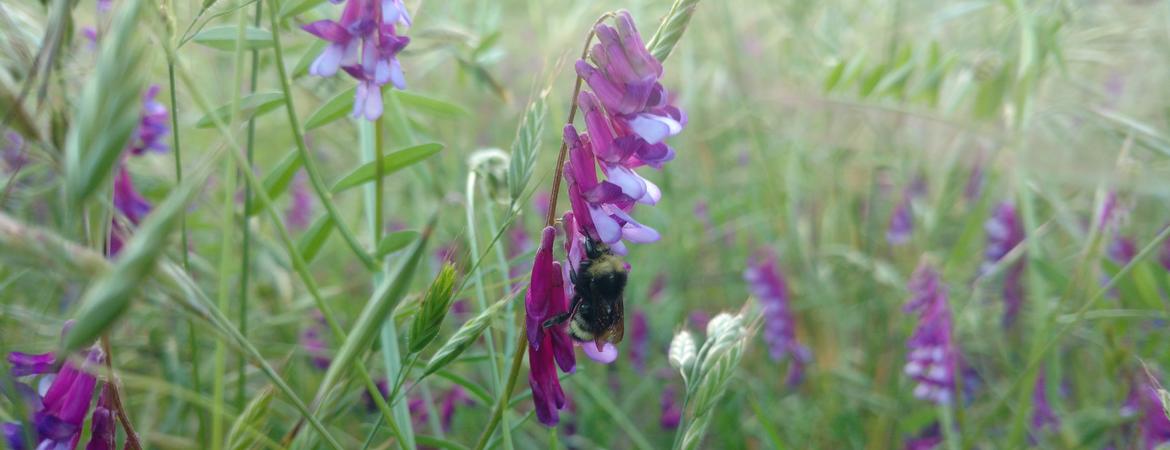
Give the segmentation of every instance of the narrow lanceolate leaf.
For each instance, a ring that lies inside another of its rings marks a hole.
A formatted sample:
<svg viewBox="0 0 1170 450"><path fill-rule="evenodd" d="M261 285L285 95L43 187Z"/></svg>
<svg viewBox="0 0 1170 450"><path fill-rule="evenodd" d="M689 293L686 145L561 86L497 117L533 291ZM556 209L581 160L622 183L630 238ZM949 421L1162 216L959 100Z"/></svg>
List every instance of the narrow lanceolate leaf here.
<svg viewBox="0 0 1170 450"><path fill-rule="evenodd" d="M514 206L527 186L532 174L547 111L545 100L548 90L540 92L529 106L511 147L510 161L507 181L511 200Z"/></svg>
<svg viewBox="0 0 1170 450"><path fill-rule="evenodd" d="M335 227L333 222L328 214L321 214L312 224L298 243L298 249L307 263L311 261L316 257L323 245L331 234Z"/></svg>
<svg viewBox="0 0 1170 450"><path fill-rule="evenodd" d="M80 211L81 205L109 180L120 155L125 148L137 126L144 84L140 68L144 67L145 39L138 31L144 28L137 23L141 15L141 0L132 0L118 7L118 13L110 28L112 34L102 40L102 48L98 53L96 74L88 79L82 92L78 109L72 118L65 146L65 167L67 192L71 211Z"/></svg>
<svg viewBox="0 0 1170 450"><path fill-rule="evenodd" d="M428 363L420 379L437 371L449 364L476 342L502 307L510 301L511 296L494 304L466 323L441 347L437 350Z"/></svg>
<svg viewBox="0 0 1170 450"><path fill-rule="evenodd" d="M393 90L393 94L401 103L405 107L409 110L440 117L452 117L467 116L471 113L463 106L453 102L437 98L424 95L413 91L397 90Z"/></svg>
<svg viewBox="0 0 1170 450"><path fill-rule="evenodd" d="M431 285L423 299L420 310L415 316L410 328L408 336L408 351L412 354L421 352L438 335L442 322L446 316L454 297L454 285L456 277L454 266L447 262L443 267Z"/></svg>
<svg viewBox="0 0 1170 450"><path fill-rule="evenodd" d="M318 389L317 400L323 400L324 394L330 392L344 372L348 372L372 345L375 340L377 331L387 319L397 304L405 294L431 235L431 227L428 228L403 260L396 272L385 278L365 305L355 324L338 351L336 357L326 373Z"/></svg>
<svg viewBox="0 0 1170 450"><path fill-rule="evenodd" d="M287 189L297 172L302 166L302 161L299 152L294 149L286 154L275 166L273 166L263 180L264 189L270 199L275 200ZM259 193L253 192L252 197L252 208L249 212L249 215L255 215L264 211L268 206Z"/></svg>
<svg viewBox="0 0 1170 450"><path fill-rule="evenodd" d="M246 450L252 448L259 440L263 436L264 422L268 414L270 405L276 391L270 387L264 389L249 402L243 413L239 415L231 427L227 439L229 450Z"/></svg>
<svg viewBox="0 0 1170 450"><path fill-rule="evenodd" d="M340 92L325 102L309 116L305 123L306 132L328 124L344 117L352 110L356 86L354 86Z"/></svg>
<svg viewBox="0 0 1170 450"><path fill-rule="evenodd" d="M383 156L382 175L385 176L428 158L441 150L444 145L437 143L430 143L409 147ZM332 186L331 191L337 193L373 181L377 177L376 161L372 161L361 166L341 178Z"/></svg>
<svg viewBox="0 0 1170 450"><path fill-rule="evenodd" d="M125 312L135 294L154 269L156 261L166 247L167 238L177 225L188 203L203 186L210 172L213 158L209 158L178 185L158 207L149 214L122 249L111 271L94 281L82 295L79 310L75 316L76 322L64 339L65 352L70 352L90 344L107 329Z"/></svg>
<svg viewBox="0 0 1170 450"><path fill-rule="evenodd" d="M376 256L380 258L405 248L419 236L418 231L406 230L391 233L384 237L378 244L376 251Z"/></svg>
<svg viewBox="0 0 1170 450"><path fill-rule="evenodd" d="M700 0L676 0L670 11L648 43L647 48L655 58L662 62L668 57L686 29Z"/></svg>
<svg viewBox="0 0 1170 450"><path fill-rule="evenodd" d="M222 26L208 27L196 35L193 40L198 43L213 48L226 51L234 51L236 46L237 29L236 25L224 25ZM271 47L273 43L270 32L260 28L248 26L244 31L244 50L253 50Z"/></svg>
<svg viewBox="0 0 1170 450"><path fill-rule="evenodd" d="M274 91L250 94L244 97L240 100L240 119L247 120L274 110L283 105L284 101L283 93ZM204 116L197 121L196 126L199 128L213 128L215 124L212 114L216 116L223 122L230 120L232 114L230 102L217 108L210 114Z"/></svg>

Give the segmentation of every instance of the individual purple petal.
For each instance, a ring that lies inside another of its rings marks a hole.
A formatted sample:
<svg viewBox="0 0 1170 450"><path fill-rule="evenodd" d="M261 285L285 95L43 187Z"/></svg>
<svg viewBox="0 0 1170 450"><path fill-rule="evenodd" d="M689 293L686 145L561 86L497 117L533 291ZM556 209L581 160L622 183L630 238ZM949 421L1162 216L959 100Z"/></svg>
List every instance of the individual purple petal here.
<svg viewBox="0 0 1170 450"><path fill-rule="evenodd" d="M128 146L128 150L135 155L140 155L147 151L165 152L168 148L163 138L169 133L169 117L167 107L155 99L161 88L157 85L151 85L143 95L142 111L138 127Z"/></svg>
<svg viewBox="0 0 1170 450"><path fill-rule="evenodd" d="M11 377L18 377L49 373L52 369L55 363L55 354L51 352L40 354L30 354L19 352L10 352L7 359L12 368L11 373Z"/></svg>
<svg viewBox="0 0 1170 450"><path fill-rule="evenodd" d="M934 422L922 430L917 437L906 440L904 446L904 450L932 450L938 448L943 442L943 438L940 426L938 422Z"/></svg>
<svg viewBox="0 0 1170 450"><path fill-rule="evenodd" d="M1107 255L1112 261L1120 265L1128 264L1137 255L1137 248L1135 242L1131 239L1123 236L1117 235L1111 241L1107 249Z"/></svg>
<svg viewBox="0 0 1170 450"><path fill-rule="evenodd" d="M116 425L114 416L108 393L109 387L108 386L102 390L98 403L92 414L90 428L91 432L90 439L85 450L116 450Z"/></svg>
<svg viewBox="0 0 1170 450"><path fill-rule="evenodd" d="M586 356L595 361L604 364L608 364L616 360L619 354L617 348L609 342L600 342L596 343L590 342L586 342L580 345ZM600 350L597 346L601 346Z"/></svg>
<svg viewBox="0 0 1170 450"><path fill-rule="evenodd" d="M643 113L635 116L629 120L629 124L632 131L651 145L661 143L666 137L677 135L682 131L683 125L678 121L668 116Z"/></svg>
<svg viewBox="0 0 1170 450"><path fill-rule="evenodd" d="M525 299L527 336L530 346L538 350L543 342L544 327L543 322L550 318L555 285L561 284L562 275L554 264L553 257L553 244L556 234L555 228L550 226L542 230L540 245L535 256L531 273L529 287Z"/></svg>

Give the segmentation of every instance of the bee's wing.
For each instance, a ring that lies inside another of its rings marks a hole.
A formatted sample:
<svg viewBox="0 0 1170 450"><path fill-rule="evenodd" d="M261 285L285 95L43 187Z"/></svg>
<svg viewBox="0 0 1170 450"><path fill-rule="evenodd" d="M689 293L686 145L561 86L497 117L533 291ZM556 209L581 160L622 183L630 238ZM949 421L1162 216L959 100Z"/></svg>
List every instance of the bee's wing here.
<svg viewBox="0 0 1170 450"><path fill-rule="evenodd" d="M624 299L620 298L615 303L613 311L615 318L613 325L603 334L602 339L615 345L621 342L624 336Z"/></svg>

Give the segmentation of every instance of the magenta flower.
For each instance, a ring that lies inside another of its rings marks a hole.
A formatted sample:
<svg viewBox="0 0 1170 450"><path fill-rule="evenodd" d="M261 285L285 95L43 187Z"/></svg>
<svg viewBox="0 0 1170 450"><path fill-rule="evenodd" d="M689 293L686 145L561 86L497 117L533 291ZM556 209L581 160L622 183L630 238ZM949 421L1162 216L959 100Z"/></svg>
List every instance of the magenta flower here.
<svg viewBox="0 0 1170 450"><path fill-rule="evenodd" d="M984 260L979 271L984 274L988 272L1012 250L1024 240L1024 230L1014 207L1011 203L1005 202L998 205L984 226L987 237L987 245L984 252ZM1003 294L1005 305L1003 322L1005 326L1010 326L1015 320L1022 304L1023 296L1022 274L1026 263L1026 259L1020 258L1008 268L1003 283Z"/></svg>
<svg viewBox="0 0 1170 450"><path fill-rule="evenodd" d="M901 245L908 242L912 234L914 226L911 205L911 200L909 196L903 196L902 200L896 205L889 222L886 235L887 241L892 245Z"/></svg>
<svg viewBox="0 0 1170 450"><path fill-rule="evenodd" d="M675 387L674 385L668 385L663 391L660 403L661 408L660 419L660 424L663 429L671 430L677 428L681 422L682 412L681 408L677 405Z"/></svg>
<svg viewBox="0 0 1170 450"><path fill-rule="evenodd" d="M400 0L347 0L340 21L322 20L302 26L304 30L328 42L328 46L310 66L309 73L316 76L331 77L341 69L358 81L353 111L353 117L364 117L368 120L375 120L383 114L381 87L389 82L399 89L405 89L405 74L396 56L409 44L409 38L397 34L396 25L409 26L411 18Z"/></svg>
<svg viewBox="0 0 1170 450"><path fill-rule="evenodd" d="M744 273L744 278L749 285L749 291L757 298L762 308L762 314L765 318L763 336L769 348L769 354L774 361L780 361L791 354L792 360L787 378L790 385L799 384L803 376L803 369L811 360L811 350L797 342L794 316L791 309L790 294L786 280L779 269L775 254L769 251L761 251L751 258Z"/></svg>
<svg viewBox="0 0 1170 450"><path fill-rule="evenodd" d="M624 10L617 15L617 29L601 23L594 28L599 41L591 50L589 56L592 65L583 60L576 63L576 71L587 83L608 111L618 137L615 144L622 147L626 154L635 154L642 163L658 167L673 157L673 151L661 143L665 138L680 133L687 117L677 108L669 104L667 92L658 81L663 71L661 64L647 51L629 13ZM590 133L595 132L591 122Z"/></svg>
<svg viewBox="0 0 1170 450"><path fill-rule="evenodd" d="M1046 429L1054 431L1060 427L1060 421L1053 410L1048 398L1047 391L1046 375L1041 372L1036 381L1033 394L1033 413L1031 419L1031 425L1033 433L1040 434Z"/></svg>
<svg viewBox="0 0 1170 450"><path fill-rule="evenodd" d="M288 207L285 211L285 220L290 229L299 231L307 228L312 219L313 200L313 196L307 184L307 176L303 170L297 172L293 179L290 188L290 195L291 199Z"/></svg>
<svg viewBox="0 0 1170 450"><path fill-rule="evenodd" d="M444 397L440 411L442 429L446 432L450 432L453 422L454 413L459 405L473 405L474 403L470 398L465 390L460 385L455 385Z"/></svg>
<svg viewBox="0 0 1170 450"><path fill-rule="evenodd" d="M113 410L113 406L109 398L108 385L101 392L97 405L94 409L91 418L91 436L85 450L116 450L116 425Z"/></svg>
<svg viewBox="0 0 1170 450"><path fill-rule="evenodd" d="M1115 235L1111 241L1107 249L1107 256L1114 262L1120 265L1128 264L1136 255L1138 250L1135 243L1132 239L1119 235Z"/></svg>
<svg viewBox="0 0 1170 450"><path fill-rule="evenodd" d="M649 341L649 330L648 321L646 315L643 311L638 311L633 314L631 330L631 340L629 352L631 362L638 373L644 373L648 353Z"/></svg>
<svg viewBox="0 0 1170 450"><path fill-rule="evenodd" d="M65 361L42 396L23 384L17 383L17 390L31 402L29 425L35 426L36 431L37 449L75 448L80 441L83 424L88 414L92 397L98 382L93 373L105 358L97 348L90 350L81 368L71 361ZM48 355L32 355L14 352L7 357L14 367L13 376L43 375L52 370L53 363ZM23 449L22 425L15 423L6 423L3 428L10 448ZM104 431L91 426L91 430L99 433Z"/></svg>
<svg viewBox="0 0 1170 450"><path fill-rule="evenodd" d="M941 433L941 428L938 422L934 422L921 431L918 436L907 440L904 445L904 450L931 450L936 448L943 443L943 437Z"/></svg>
<svg viewBox="0 0 1170 450"><path fill-rule="evenodd" d="M129 173L124 165L120 165L115 179L112 200L116 211L124 220L113 219L109 239L109 257L117 256L123 246L124 240L128 238L130 233L130 226L137 226L151 210L152 206L135 188Z"/></svg>
<svg viewBox="0 0 1170 450"><path fill-rule="evenodd" d="M941 404L950 404L956 392L956 374L958 369L959 351L954 340L951 313L948 304L946 289L936 271L925 262L914 272L908 285L912 298L903 308L906 313L919 312L918 326L907 343L909 351L904 371L916 384L914 395L919 398Z"/></svg>
<svg viewBox="0 0 1170 450"><path fill-rule="evenodd" d="M529 288L525 298L526 322L530 371L529 380L538 419L542 424L553 427L559 420L558 410L564 408L566 399L559 382L556 367L560 367L561 371L572 372L575 368L575 356L569 335L564 327L543 328L544 321L569 310L564 277L560 263L553 261L552 251L556 230L550 226L542 231L541 243L534 259Z"/></svg>
<svg viewBox="0 0 1170 450"><path fill-rule="evenodd" d="M2 149L0 149L0 158L5 164L9 172L15 172L24 166L28 161L27 155L24 148L24 139L20 134L13 131L8 131L4 134L5 142Z"/></svg>
<svg viewBox="0 0 1170 450"><path fill-rule="evenodd" d="M322 334L326 332L327 324L323 315L318 311L314 311L313 316L313 323L302 331L300 337L300 343L307 355L308 355L313 366L320 370L327 370L332 361L329 349Z"/></svg>
<svg viewBox="0 0 1170 450"><path fill-rule="evenodd" d="M138 127L127 148L134 155L141 155L148 151L165 152L169 149L163 138L169 133L169 117L167 107L156 100L160 87L156 85L151 85L144 94L142 107L143 109Z"/></svg>
<svg viewBox="0 0 1170 450"><path fill-rule="evenodd" d="M1138 380L1133 384L1121 411L1121 416L1126 417L1138 415L1138 428L1140 435L1141 448L1152 450L1159 447L1162 443L1170 442L1170 421L1165 414L1163 405L1158 395L1156 384L1140 375Z"/></svg>
<svg viewBox="0 0 1170 450"><path fill-rule="evenodd" d="M566 125L563 136L569 145L569 157L564 169L568 184L570 204L583 235L608 244L616 253L625 254L625 248L622 239L637 243L656 242L660 237L657 231L634 220L628 213L639 198L652 198L656 202L660 194L653 194L648 186L654 186L629 170L613 171L609 173L620 173L618 181L624 183L625 188L609 180L599 181L596 172L595 160L589 135L578 135L573 125ZM626 194L641 195L637 199ZM652 192L658 192L655 185Z"/></svg>
<svg viewBox="0 0 1170 450"><path fill-rule="evenodd" d="M31 375L49 373L57 360L52 352L41 354L28 354L20 352L12 352L8 355L7 360L12 368L11 373L11 377L21 377Z"/></svg>

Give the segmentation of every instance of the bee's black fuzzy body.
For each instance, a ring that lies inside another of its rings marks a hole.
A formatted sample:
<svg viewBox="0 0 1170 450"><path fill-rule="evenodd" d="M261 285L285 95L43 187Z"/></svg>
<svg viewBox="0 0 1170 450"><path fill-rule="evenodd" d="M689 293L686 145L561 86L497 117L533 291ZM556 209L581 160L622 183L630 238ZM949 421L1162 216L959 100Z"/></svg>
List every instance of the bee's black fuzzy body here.
<svg viewBox="0 0 1170 450"><path fill-rule="evenodd" d="M627 284L628 270L624 262L606 245L586 238L586 259L581 261L576 271L570 273L574 288L574 295L568 312L545 322L546 327L569 320L569 334L573 339L581 342L604 341L615 343L620 342L624 334L624 290Z"/></svg>

